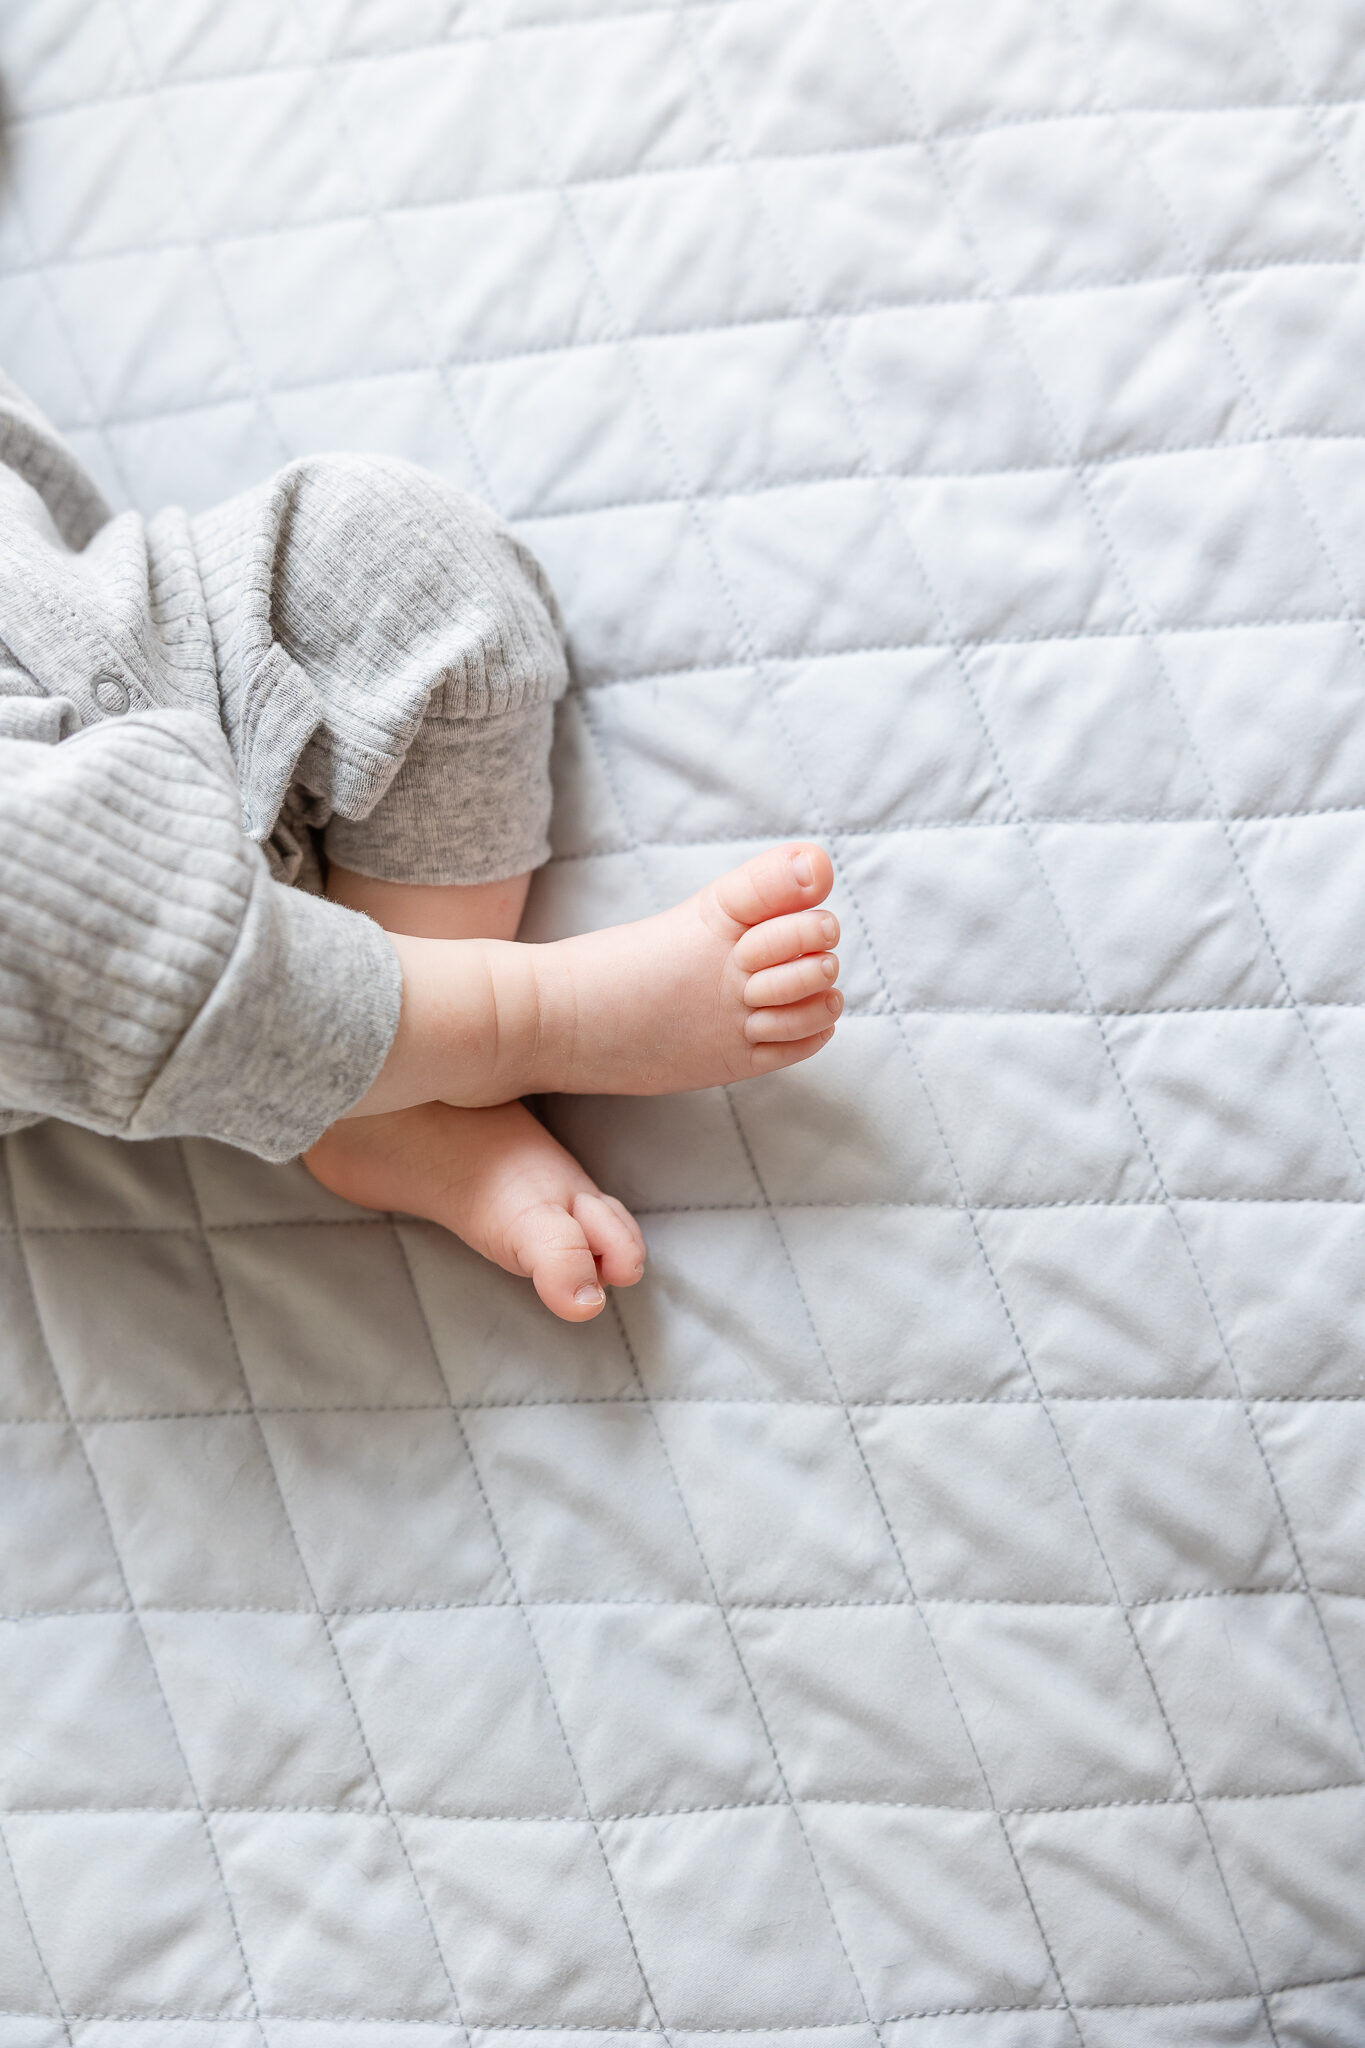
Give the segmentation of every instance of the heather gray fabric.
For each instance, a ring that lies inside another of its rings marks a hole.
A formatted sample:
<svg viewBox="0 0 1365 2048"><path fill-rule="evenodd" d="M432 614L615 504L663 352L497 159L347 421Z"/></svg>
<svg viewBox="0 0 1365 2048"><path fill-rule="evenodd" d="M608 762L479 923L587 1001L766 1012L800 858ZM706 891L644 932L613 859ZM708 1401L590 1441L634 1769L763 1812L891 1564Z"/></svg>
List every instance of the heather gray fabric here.
<svg viewBox="0 0 1365 2048"><path fill-rule="evenodd" d="M555 1127L645 1220L651 1272L591 1327L570 1330L435 1228L346 1210L305 1177L203 1141L125 1146L52 1122L8 1141L0 1363L0 2043L5 2048L1355 2048L1365 2039L1365 1169L1365 228L1365 20L1348 0L915 0L382 0L8 0L0 46L15 111L0 342L118 504L210 504L314 448L381 447L497 504L544 562L565 610L575 678L557 716L552 860L533 885L531 929L545 936L651 910L777 834L818 831L835 854L849 1011L831 1048L799 1071L713 1095L556 1107Z"/></svg>
<svg viewBox="0 0 1365 2048"><path fill-rule="evenodd" d="M218 711L237 760L245 828L256 838L269 838L292 791L334 857L368 875L399 882L471 884L525 872L548 856L550 708L568 680L555 598L529 548L484 505L406 462L345 454L297 459L264 484L192 520L175 515L151 522L153 558L182 539L197 571L204 639L216 673Z"/></svg>
<svg viewBox="0 0 1365 2048"><path fill-rule="evenodd" d="M531 554L489 511L407 464L351 455L298 460L260 486L193 520L176 511L111 516L78 463L23 394L0 382L0 1055L0 1130L50 1114L130 1137L185 1133L230 1140L273 1160L298 1153L361 1095L379 1069L396 1025L401 981L389 943L367 920L325 904L283 901L280 883L321 893L316 832L332 857L365 874L402 882L475 882L525 872L546 858L552 706L567 677L553 599Z"/></svg>
<svg viewBox="0 0 1365 2048"><path fill-rule="evenodd" d="M369 814L356 820L334 811L323 835L328 856L343 866L377 879L431 883L477 883L526 873L549 858L548 829L551 811L550 760L555 705L549 699L513 710L467 718L427 718L408 747L383 797Z"/></svg>
<svg viewBox="0 0 1365 2048"><path fill-rule="evenodd" d="M291 1158L348 1108L378 1072L397 1024L402 978L386 936L367 919L273 881L261 853L242 835L234 765L220 732L204 717L181 710L147 710L48 745L29 737L0 739L0 1099L11 1105L11 1129L47 1114L133 1139L187 1132L217 1136L273 1159Z"/></svg>

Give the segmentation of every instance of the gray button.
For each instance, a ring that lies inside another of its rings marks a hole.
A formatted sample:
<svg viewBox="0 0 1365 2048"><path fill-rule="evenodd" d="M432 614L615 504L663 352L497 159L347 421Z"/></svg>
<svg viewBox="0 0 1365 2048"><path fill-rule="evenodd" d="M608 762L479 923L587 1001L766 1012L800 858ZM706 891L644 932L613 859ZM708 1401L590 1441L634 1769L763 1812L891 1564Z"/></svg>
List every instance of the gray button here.
<svg viewBox="0 0 1365 2048"><path fill-rule="evenodd" d="M102 674L95 679L92 686L93 695L102 709L111 715L121 715L129 709L130 695L128 688L121 678L111 674Z"/></svg>

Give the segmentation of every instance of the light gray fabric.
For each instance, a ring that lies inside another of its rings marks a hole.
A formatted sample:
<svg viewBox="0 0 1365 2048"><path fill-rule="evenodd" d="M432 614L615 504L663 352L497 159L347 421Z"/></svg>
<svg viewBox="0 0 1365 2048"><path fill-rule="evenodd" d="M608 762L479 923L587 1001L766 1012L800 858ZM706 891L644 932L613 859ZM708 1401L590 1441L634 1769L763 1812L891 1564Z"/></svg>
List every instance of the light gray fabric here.
<svg viewBox="0 0 1365 2048"><path fill-rule="evenodd" d="M554 712L552 701L475 718L427 718L373 812L358 821L334 813L325 832L328 858L356 872L384 880L474 883L528 873L548 860L552 794L549 774Z"/></svg>
<svg viewBox="0 0 1365 2048"><path fill-rule="evenodd" d="M245 828L262 840L272 833L292 784L304 795L311 824L337 824L327 848L364 873L399 882L463 883L505 878L539 863L547 854L549 706L563 692L568 675L555 600L532 553L488 508L410 464L369 456L330 455L293 461L267 483L182 524L202 592L202 619L214 661L220 715L237 759ZM424 754L444 759L413 770L390 816L385 796L418 737ZM501 746L480 750L476 730L485 719L497 720ZM415 825L419 842L409 849L405 833Z"/></svg>
<svg viewBox="0 0 1365 2048"><path fill-rule="evenodd" d="M306 459L207 514L114 515L24 394L0 387L0 886L0 1131L51 1113L120 1135L198 1134L237 1142L271 1160L292 1157L356 1100L378 1071L396 1025L402 982L388 941L354 913L276 900L269 876L321 893L316 832L332 857L365 874L402 882L476 882L525 872L546 858L552 706L567 677L554 601L530 552L488 511L408 465L357 455Z"/></svg>
<svg viewBox="0 0 1365 2048"><path fill-rule="evenodd" d="M402 978L388 938L370 921L273 881L260 850L242 835L234 763L217 727L192 711L146 710L56 740L49 732L0 739L0 1097L10 1129L50 1114L128 1138L189 1132L230 1140L273 1160L292 1157L356 1101L379 1070L397 1025Z"/></svg>
<svg viewBox="0 0 1365 2048"><path fill-rule="evenodd" d="M545 936L651 910L779 833L819 831L836 856L849 1011L830 1050L795 1074L677 1101L558 1104L554 1126L645 1220L651 1272L588 1329L569 1329L435 1228L347 1211L292 1167L195 1141L127 1147L53 1122L9 1140L0 1389L0 2045L25 2048L1357 2048L1364 2037L1365 1413L1365 378L1365 27L1349 0L1098 0L1064 14L1042 0L641 0L236 0L9 0L0 43L14 114L0 341L118 504L204 506L311 450L354 444L420 460L517 521L563 601L575 674L556 726L554 858L533 887L531 930Z"/></svg>

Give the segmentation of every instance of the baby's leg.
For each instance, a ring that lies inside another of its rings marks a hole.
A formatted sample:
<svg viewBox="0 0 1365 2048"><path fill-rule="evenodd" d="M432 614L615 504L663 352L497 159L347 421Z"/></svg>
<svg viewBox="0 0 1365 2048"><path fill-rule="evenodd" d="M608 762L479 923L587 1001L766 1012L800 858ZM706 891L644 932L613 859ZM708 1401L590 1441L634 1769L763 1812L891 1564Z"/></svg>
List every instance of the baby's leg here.
<svg viewBox="0 0 1365 2048"><path fill-rule="evenodd" d="M520 1103L469 1111L431 1102L399 1113L341 1121L304 1158L311 1172L329 1189L364 1206L419 1215L443 1225L475 1250L509 1272L529 1277L544 1304L564 1320L582 1322L599 1314L605 1302L602 1284L632 1286L643 1274L646 1250L638 1225L620 1203L601 1193L586 1173Z"/></svg>
<svg viewBox="0 0 1365 2048"><path fill-rule="evenodd" d="M379 880L330 864L326 892L335 901L363 913L390 933L440 940L513 940L520 924L531 879L529 873L486 883L450 885L423 885Z"/></svg>
<svg viewBox="0 0 1365 2048"><path fill-rule="evenodd" d="M760 853L672 909L630 924L539 945L480 940L441 945L422 935L394 937L404 976L403 1014L385 1067L351 1114L368 1115L433 1099L474 1107L541 1093L662 1093L712 1087L775 1071L809 1057L828 1042L844 1002L836 988L838 921L823 905L833 882L832 864L821 847L800 843Z"/></svg>

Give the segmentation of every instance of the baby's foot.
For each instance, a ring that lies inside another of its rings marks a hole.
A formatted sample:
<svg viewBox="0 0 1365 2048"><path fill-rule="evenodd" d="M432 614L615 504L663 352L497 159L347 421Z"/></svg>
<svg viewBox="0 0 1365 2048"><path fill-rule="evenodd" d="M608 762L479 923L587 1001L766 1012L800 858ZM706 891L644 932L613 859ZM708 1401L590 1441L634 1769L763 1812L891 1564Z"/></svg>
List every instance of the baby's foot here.
<svg viewBox="0 0 1365 2048"><path fill-rule="evenodd" d="M390 1063L357 1111L363 1115L425 1098L478 1107L536 1093L662 1093L711 1087L774 1071L808 1058L829 1040L844 1000L836 990L838 921L822 904L832 884L832 866L821 848L799 843L760 854L669 911L633 923L547 944L479 940L444 942L390 935L405 972L404 1010Z"/></svg>
<svg viewBox="0 0 1365 2048"><path fill-rule="evenodd" d="M645 1246L638 1225L621 1203L601 1193L580 1166L519 1103L474 1110L430 1103L394 1113L336 1123L304 1157L304 1164L325 1187L360 1205L425 1217L446 1227L473 1249L511 1273L530 1277L544 1304L564 1320L583 1323L599 1314L606 1300L602 1285L632 1286L644 1272Z"/></svg>
<svg viewBox="0 0 1365 2048"><path fill-rule="evenodd" d="M683 903L654 917L530 950L536 974L541 1089L548 1092L652 1094L709 1087L761 1074L805 1060L827 1042L844 1004L835 984L838 922L822 905L834 879L828 856L818 847L803 844L767 851L724 875Z"/></svg>

